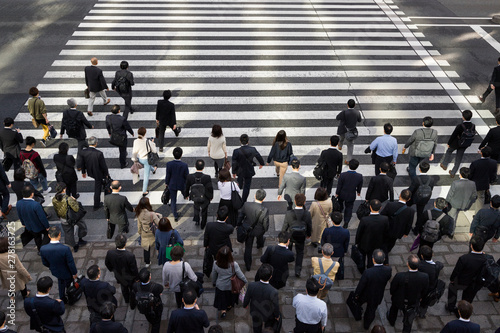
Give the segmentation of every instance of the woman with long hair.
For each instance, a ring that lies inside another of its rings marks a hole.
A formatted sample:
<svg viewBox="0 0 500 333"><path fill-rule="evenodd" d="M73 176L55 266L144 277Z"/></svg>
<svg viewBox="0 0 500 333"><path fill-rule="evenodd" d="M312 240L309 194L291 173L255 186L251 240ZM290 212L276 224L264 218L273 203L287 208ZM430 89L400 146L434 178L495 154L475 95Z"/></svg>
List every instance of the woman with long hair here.
<svg viewBox="0 0 500 333"><path fill-rule="evenodd" d="M269 164L273 159L276 170L276 173L279 178L279 186L281 186L282 181L285 174L287 170L290 159L293 154L292 144L289 142L285 130L280 130L277 134L273 142L272 147L267 159L267 164Z"/></svg>
<svg viewBox="0 0 500 333"><path fill-rule="evenodd" d="M137 221L138 232L141 238L141 246L144 251L144 258L145 266L149 267L151 263L151 251L153 251L155 247L155 235L151 229L151 223L154 223L156 227L159 225L159 222L162 215L153 211L149 198L143 196L134 210Z"/></svg>
<svg viewBox="0 0 500 333"><path fill-rule="evenodd" d="M228 220L225 222L236 226L237 216L238 211L232 206L231 195L232 190L236 190L236 191L240 192L240 188L236 182L232 180L229 170L221 169L219 175L218 188L220 192L220 200L219 204L218 209L223 206L227 207L229 212L228 216Z"/></svg>
<svg viewBox="0 0 500 333"><path fill-rule="evenodd" d="M208 150L208 155L214 162L215 174L216 179L220 171L224 166L225 159L227 159L226 139L223 134L222 129L220 125L214 124L212 128L211 135L208 140L207 148Z"/></svg>
<svg viewBox="0 0 500 333"><path fill-rule="evenodd" d="M149 193L148 186L150 174L151 170L154 175L158 167L156 165L154 166L149 165L148 160L148 151L157 152L157 148L153 140L148 140L146 137L146 128L141 126L138 130L138 138L134 140L132 154L132 161L134 162L138 161L140 163L144 166L144 178L142 190L143 192L143 196L147 196Z"/></svg>
<svg viewBox="0 0 500 333"><path fill-rule="evenodd" d="M332 212L333 208L332 201L331 201L325 188L320 187L316 190L314 198L315 200L311 205L309 210L311 215L312 221L312 227L311 242L314 247L320 246L321 238L322 234L325 228L329 227L328 222L329 217Z"/></svg>
<svg viewBox="0 0 500 333"><path fill-rule="evenodd" d="M227 313L234 305L238 303L238 294L233 294L231 290L231 276L233 276L233 269L238 278L247 283L247 279L241 270L237 262L234 261L230 248L228 246L224 246L218 250L216 257L216 261L213 267L211 278L216 287L214 302L214 306L221 312L219 317L225 318Z"/></svg>
<svg viewBox="0 0 500 333"><path fill-rule="evenodd" d="M29 296L30 292L27 288L27 283L33 279L23 265L17 254L9 252L9 242L7 237L2 237L0 240L0 278L2 289L11 291L13 288L16 293L20 290L23 299ZM13 295L11 299L16 298ZM13 264L16 267L12 267Z"/></svg>
<svg viewBox="0 0 500 333"><path fill-rule="evenodd" d="M182 239L179 233L172 227L171 223L167 217L162 217L159 221L158 225L158 229L155 234L155 244L158 251L158 265L162 265L169 260L166 257L166 248L169 246L173 246L178 243L183 246L184 244Z"/></svg>
<svg viewBox="0 0 500 333"><path fill-rule="evenodd" d="M72 155L68 155L69 147L68 143L62 142L59 146L59 153L54 155L53 160L57 168L56 175L56 181L65 183L67 187L67 191L70 195L76 199L78 199L79 195L77 192L77 187L78 177L75 170L75 159Z"/></svg>

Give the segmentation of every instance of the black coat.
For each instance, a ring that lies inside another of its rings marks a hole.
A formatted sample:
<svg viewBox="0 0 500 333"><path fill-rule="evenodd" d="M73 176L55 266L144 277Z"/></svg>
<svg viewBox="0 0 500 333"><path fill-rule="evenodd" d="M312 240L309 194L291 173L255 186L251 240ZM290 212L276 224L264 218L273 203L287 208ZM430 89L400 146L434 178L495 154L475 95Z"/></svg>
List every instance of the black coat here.
<svg viewBox="0 0 500 333"><path fill-rule="evenodd" d="M116 88L117 82L120 77L125 77L126 81L127 91L127 93L120 91L119 94L130 94L132 90L131 86L135 85L133 75L129 70L125 69L122 69L115 72L115 77L113 81L112 82L112 89L115 90Z"/></svg>
<svg viewBox="0 0 500 333"><path fill-rule="evenodd" d="M82 149L81 156L81 167L82 174L87 174L91 177L95 179L103 179L109 175L108 168L104 156L102 152L93 147L86 147Z"/></svg>
<svg viewBox="0 0 500 333"><path fill-rule="evenodd" d="M420 186L420 183L425 184L429 183L431 190L435 187L436 179L432 176L430 176L426 174L421 174L411 180L411 183L409 189L412 194L412 198L408 203L410 206L416 203L414 201L414 196L416 192ZM423 203L418 203L421 204L425 204Z"/></svg>
<svg viewBox="0 0 500 333"><path fill-rule="evenodd" d="M136 259L134 254L130 251L114 249L108 251L105 259L105 264L109 271L114 272L115 277L118 282L122 285L127 286L131 286L138 277L138 271Z"/></svg>
<svg viewBox="0 0 500 333"><path fill-rule="evenodd" d="M189 174L186 178L186 186L184 190L184 197L189 197L190 191L191 186L196 182L196 178L201 178L201 184L203 184L205 189L205 196L208 201L211 201L213 198L213 186L212 181L210 176L202 173L203 172L196 172L192 174Z"/></svg>
<svg viewBox="0 0 500 333"><path fill-rule="evenodd" d="M176 124L176 122L175 105L171 102L167 100L158 100L157 104L156 113L156 119L161 123L159 124L171 127Z"/></svg>
<svg viewBox="0 0 500 333"><path fill-rule="evenodd" d="M399 239L408 234L411 228L416 217L415 215L415 211L404 203L398 201L398 202L388 202L379 214L389 217L389 230L388 237L394 239ZM404 206L408 207L395 216L396 212Z"/></svg>
<svg viewBox="0 0 500 333"><path fill-rule="evenodd" d="M334 248L334 257L343 257L345 254L347 252L350 240L350 234L349 230L339 226L334 226L327 228L325 228L322 234L321 239L321 245L327 243L331 244Z"/></svg>
<svg viewBox="0 0 500 333"><path fill-rule="evenodd" d="M232 160L232 173L244 178L255 176L255 172L253 162L255 157L261 165L265 165L264 160L258 151L253 147L245 145L233 151Z"/></svg>
<svg viewBox="0 0 500 333"><path fill-rule="evenodd" d="M363 184L363 177L361 174L353 171L342 172L339 178L337 186L336 193L339 199L348 202L354 202L356 199L356 193L360 194Z"/></svg>
<svg viewBox="0 0 500 333"><path fill-rule="evenodd" d="M97 319L101 319L100 314L100 309L102 305L106 302L111 302L117 305L117 300L114 295L116 292L116 288L107 282L98 280L90 280L85 278L81 281L80 285L86 298L87 306L90 312L94 312L95 318Z"/></svg>
<svg viewBox="0 0 500 333"><path fill-rule="evenodd" d="M462 125L464 125L466 129L470 129L474 124L472 122L468 121L469 122L464 122L456 126L450 137L448 141L448 144L451 148L455 149L459 148L459 140L464 130Z"/></svg>
<svg viewBox="0 0 500 333"><path fill-rule="evenodd" d="M393 179L384 174L380 174L374 177L371 177L366 194L366 200L370 200L377 199L381 202L385 202L386 200L390 199L391 202L394 201Z"/></svg>
<svg viewBox="0 0 500 333"><path fill-rule="evenodd" d="M221 222L209 222L206 226L204 234L204 247L208 246L210 251L212 255L216 255L219 249L227 245L231 250L232 248L230 237L234 230L233 226L229 224Z"/></svg>
<svg viewBox="0 0 500 333"><path fill-rule="evenodd" d="M110 223L120 225L124 225L128 223L128 219L126 210L133 212L133 207L129 202L127 197L116 193L111 193L110 195L106 195L104 199L104 206L105 218L109 220Z"/></svg>
<svg viewBox="0 0 500 333"><path fill-rule="evenodd" d="M384 295L385 288L392 275L392 269L388 266L383 265L379 266L374 266L364 271L362 275L356 288L355 293L361 303L367 303L369 307L377 306L382 302Z"/></svg>
<svg viewBox="0 0 500 333"><path fill-rule="evenodd" d="M94 92L98 92L103 90L108 89L102 70L96 66L86 66L84 72L85 70L85 81L86 85L89 89L89 91Z"/></svg>
<svg viewBox="0 0 500 333"><path fill-rule="evenodd" d="M499 161L500 157L500 126L496 126L498 127L491 128L488 132L479 146L479 150L486 146L492 147L492 151L491 158L497 161Z"/></svg>
<svg viewBox="0 0 500 333"><path fill-rule="evenodd" d="M90 333L104 333L102 332L111 333L128 333L128 330L124 327L122 323L116 322L109 320L111 321L101 321L97 323L92 324L90 329Z"/></svg>
<svg viewBox="0 0 500 333"><path fill-rule="evenodd" d="M497 162L490 158L482 158L472 162L470 166L470 170L469 179L475 182L477 191L482 191L490 189L490 184L497 179Z"/></svg>
<svg viewBox="0 0 500 333"><path fill-rule="evenodd" d="M320 164L325 161L327 165L327 173L326 178L332 179L337 176L341 174L343 163L343 157L341 152L337 149L333 148L329 148L322 151L319 158L317 162Z"/></svg>
<svg viewBox="0 0 500 333"><path fill-rule="evenodd" d="M257 223L254 228L249 235L255 236L259 236L263 234L268 230L269 226L269 212L267 208L262 204L255 202L245 202L243 207L239 211L237 222L237 226L241 223L245 222L246 225L251 226L255 223ZM256 221L258 217L258 222Z"/></svg>
<svg viewBox="0 0 500 333"><path fill-rule="evenodd" d="M250 313L254 319L254 323L258 319L260 319L262 323L269 322L273 318L278 318L280 315L278 291L272 285L260 282L252 282L248 284L248 286L243 303L244 308L250 305Z"/></svg>
<svg viewBox="0 0 500 333"><path fill-rule="evenodd" d="M454 282L459 285L464 285L468 286L475 282L478 278L478 276L481 272L483 266L487 259L487 257L484 253L478 254L472 252L467 254L462 255L458 260L450 277L450 281Z"/></svg>
<svg viewBox="0 0 500 333"><path fill-rule="evenodd" d="M289 275L289 270L288 263L294 261L295 259L294 253L286 247L276 245L274 246L268 246L265 251L260 260L263 264L265 263L270 264L273 268L273 274L271 278L270 283L275 288L279 289L285 286Z"/></svg>
<svg viewBox="0 0 500 333"><path fill-rule="evenodd" d="M38 328L37 321L33 315L31 304L32 300L35 308L39 316L41 321L44 326L53 331L60 332L64 330L64 325L63 321L61 317L64 314L65 310L64 302L53 299L49 296L45 297L29 297L24 300L24 307L26 312L30 317L30 329L35 330L35 328Z"/></svg>
<svg viewBox="0 0 500 333"><path fill-rule="evenodd" d="M340 121L338 127L337 133L338 135L342 135L346 133L347 129L351 129L356 128L356 123L361 121L362 120L361 115L359 111L354 109L348 109L342 111L338 114L337 115L335 119Z"/></svg>
<svg viewBox="0 0 500 333"><path fill-rule="evenodd" d="M467 322L457 319L452 321L451 321L445 325L445 327L439 332L442 333L480 333L480 325L472 322ZM498 332L498 329L497 331L494 332Z"/></svg>
<svg viewBox="0 0 500 333"><path fill-rule="evenodd" d="M378 248L383 248L385 239L389 229L389 222L388 217L382 215L372 214L362 218L359 224L356 235L355 242L358 246L360 250L367 254Z"/></svg>
<svg viewBox="0 0 500 333"><path fill-rule="evenodd" d="M10 182L7 176L4 168L2 163L0 163L0 190L6 190L8 185L10 185Z"/></svg>
<svg viewBox="0 0 500 333"><path fill-rule="evenodd" d="M418 268L419 272L421 272L426 273L429 277L429 284L428 288L427 293L437 288L437 283L439 276L440 273L444 266L442 262L438 262L440 261L430 263L424 260L420 260L419 266Z"/></svg>
<svg viewBox="0 0 500 333"><path fill-rule="evenodd" d="M445 235L451 236L453 223L453 219L446 214L439 222L440 227L439 240ZM421 233L425 224L429 219L428 214L426 209L417 221L416 226L417 232ZM430 210L431 212L431 216L433 220L437 220L441 216L443 212L434 208Z"/></svg>
<svg viewBox="0 0 500 333"><path fill-rule="evenodd" d="M76 182L78 179L75 169L75 165L76 163L75 159L72 155L54 154L53 160L56 165L57 169L57 173L60 173L62 177L64 183L69 184Z"/></svg>
<svg viewBox="0 0 500 333"><path fill-rule="evenodd" d="M72 138L79 140L77 141L85 140L86 136L86 131L84 126L88 128L92 128L92 126L86 118L83 113L75 109L68 109L63 112L63 116L61 124L61 130L60 134L63 136L66 130L66 118L72 118L76 119L78 130L78 135L74 136L68 136Z"/></svg>
<svg viewBox="0 0 500 333"><path fill-rule="evenodd" d="M305 209L299 209L295 208L295 209L287 211L285 215L284 222L282 229L282 231L289 231L292 227L297 226L306 226L306 236L309 237L311 236L312 228L312 219L310 213Z"/></svg>
<svg viewBox="0 0 500 333"><path fill-rule="evenodd" d="M106 128L108 132L109 136L110 135L114 132L124 135L126 135L127 130L131 135L135 135L127 119L119 114L110 114L106 116Z"/></svg>
<svg viewBox="0 0 500 333"><path fill-rule="evenodd" d="M163 306L161 299L161 295L164 289L162 285L152 281L145 285L142 285L142 282L138 281L133 284L133 286L130 299L130 303L131 309L134 309L137 304L136 299L136 294L140 292L148 292L153 294L156 301L157 302L154 310L157 310Z"/></svg>
<svg viewBox="0 0 500 333"><path fill-rule="evenodd" d="M205 333L204 327L208 328L210 325L207 314L204 310L188 309L180 308L182 309L177 309L172 312L169 319L167 333Z"/></svg>
<svg viewBox="0 0 500 333"><path fill-rule="evenodd" d="M429 282L429 278L427 274L422 272L411 272L407 271L398 273L395 275L391 283L390 290L392 302L392 305L400 309L404 308L405 300L410 305L417 305L421 299L425 297L428 289Z"/></svg>
<svg viewBox="0 0 500 333"><path fill-rule="evenodd" d="M21 133L19 133L14 129L5 127L2 129L0 129L0 149L4 152L5 156L11 158L18 159L20 154L21 148L20 144L23 143L23 137Z"/></svg>

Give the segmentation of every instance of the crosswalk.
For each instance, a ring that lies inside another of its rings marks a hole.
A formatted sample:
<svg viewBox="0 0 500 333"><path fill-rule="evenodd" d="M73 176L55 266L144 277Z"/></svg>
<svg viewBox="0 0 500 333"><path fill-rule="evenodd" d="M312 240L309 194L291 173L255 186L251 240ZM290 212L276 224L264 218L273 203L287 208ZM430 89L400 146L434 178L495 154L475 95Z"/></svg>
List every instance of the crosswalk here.
<svg viewBox="0 0 500 333"><path fill-rule="evenodd" d="M172 149L178 145L184 149L184 159L193 170L195 159L202 157L207 163L207 172L213 175L206 145L213 123L221 124L230 153L239 146L239 136L243 133L250 135L250 142L266 159L276 132L285 129L297 155L302 161L302 171L307 178L307 198L312 199L318 183L311 173L320 151L328 147L330 136L336 134L336 114L344 108L348 99L354 98L363 112L364 119L354 150L355 157L361 161L360 171L365 177L365 189L373 172L370 156L363 151L375 137L382 134L382 124L391 121L401 149L413 130L421 125L423 116L435 117L435 127L441 135L435 163L441 158L449 135L460 118L460 109L472 109L478 133L484 136L489 128L470 103L476 103L468 87L453 70L452 64L440 58L439 54L392 0L283 0L261 1L239 0L224 2L213 0L172 1L160 0L99 0L79 25L38 86L49 112L48 119L58 130L67 98L76 98L79 110L86 111L87 100L83 99L84 79L83 68L90 64L90 58L96 56L109 86L122 60L128 60L135 79L133 104L138 111L128 117L133 128L146 127L149 136L153 136L155 123L155 105L164 89L173 91L172 102L176 104L177 123L184 128L178 139L169 131L158 174L150 176L151 202L159 206L165 173L164 164L172 158ZM140 199L142 182L134 185L129 170L119 168L118 150L109 144L104 119L111 109L96 103L93 117L87 117L96 128L87 130L87 136L95 136L100 140L98 146L105 154L112 178L120 180L125 194L134 205ZM258 171L251 188L265 188L270 202L277 201L277 178L272 165ZM51 140L46 148L36 147L47 167L49 180L55 180L52 158L61 139ZM434 164L430 172L440 178L433 197L445 195L452 181L446 172ZM41 130L33 129L26 109L14 119L23 134L41 138ZM410 184L405 169L409 157L399 156L397 168L399 174L395 184L398 193ZM93 186L90 179L81 178L78 184L84 206L92 205ZM478 137L475 144L467 150L464 164L477 158ZM123 105L123 101L115 92L110 92L111 104ZM76 154L76 141L64 138L71 146L70 153ZM130 157L133 137L128 139L128 152Z"/></svg>

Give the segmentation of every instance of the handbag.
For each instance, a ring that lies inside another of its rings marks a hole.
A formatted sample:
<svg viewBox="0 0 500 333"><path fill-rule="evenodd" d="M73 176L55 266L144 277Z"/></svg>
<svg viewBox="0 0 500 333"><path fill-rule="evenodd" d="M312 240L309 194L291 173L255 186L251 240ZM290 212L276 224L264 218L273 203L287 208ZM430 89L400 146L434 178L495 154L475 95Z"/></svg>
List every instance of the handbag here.
<svg viewBox="0 0 500 333"><path fill-rule="evenodd" d="M370 206L368 201L365 201L361 203L356 212L356 214L359 220L364 217L369 216L371 211L370 210Z"/></svg>
<svg viewBox="0 0 500 333"><path fill-rule="evenodd" d="M182 277L181 281L179 282L179 286L182 293L187 290L190 289L194 291L195 291L198 296L199 288L199 287L194 280L193 282L189 277L185 276L185 263L186 262L182 261L182 273L181 277Z"/></svg>
<svg viewBox="0 0 500 333"><path fill-rule="evenodd" d="M436 304L444 293L446 286L445 282L442 280L438 279L437 283L437 287L429 292L426 297L426 304L428 304L428 306L432 306Z"/></svg>
<svg viewBox="0 0 500 333"><path fill-rule="evenodd" d="M151 220L149 224L149 229L154 236L158 228L155 222L154 223L154 219L153 216L154 212L151 212L151 216L150 214Z"/></svg>
<svg viewBox="0 0 500 333"><path fill-rule="evenodd" d="M322 214L325 219L326 224L328 228L333 226L333 222L330 216L331 215L325 214L325 213L320 203L318 201L316 202L320 209Z"/></svg>
<svg viewBox="0 0 500 333"><path fill-rule="evenodd" d="M54 129L53 125L48 125L49 133L51 139L52 137L52 139L56 138L58 133L57 132L55 128Z"/></svg>
<svg viewBox="0 0 500 333"><path fill-rule="evenodd" d="M108 175L105 179L104 178L102 183L103 185L103 191L105 195L108 195L112 193L111 186L112 181L113 183L113 179Z"/></svg>
<svg viewBox="0 0 500 333"><path fill-rule="evenodd" d="M68 305L72 305L74 304L82 297L83 293L83 288L81 288L81 282L84 276L80 275L81 276L78 276L76 280L74 278L71 284L68 288L67 287L66 294L68 301Z"/></svg>
<svg viewBox="0 0 500 333"><path fill-rule="evenodd" d="M332 201L332 212L340 212L342 211L342 207L339 202L337 197L334 194L331 199Z"/></svg>
<svg viewBox="0 0 500 333"><path fill-rule="evenodd" d="M148 164L152 166L156 165L160 158L159 157L158 153L152 151L150 145L146 138L147 152L147 158Z"/></svg>
<svg viewBox="0 0 500 333"><path fill-rule="evenodd" d="M166 253L166 258L171 261L172 260L171 253L172 249L176 246L181 246L185 253L185 251L183 247L180 243L174 243L175 241L175 235L174 233L175 229L172 229L172 232L170 237L169 242L167 246L165 251Z"/></svg>
<svg viewBox="0 0 500 333"><path fill-rule="evenodd" d="M169 190L168 185L167 185L164 190L161 197L161 202L164 204L168 204L171 198L171 195Z"/></svg>
<svg viewBox="0 0 500 333"><path fill-rule="evenodd" d="M353 244L351 248L351 258L355 263L360 273L362 273L364 269L364 263L363 256L358 247L354 244Z"/></svg>
<svg viewBox="0 0 500 333"><path fill-rule="evenodd" d="M232 271L232 275L230 279L231 281L231 290L233 294L239 294L245 285L245 282L239 278L236 274L234 265L234 261L232 264L231 262Z"/></svg>
<svg viewBox="0 0 500 333"><path fill-rule="evenodd" d="M122 147L126 146L127 142L127 138L126 134L121 133L114 131L111 134L109 142L111 144L118 147Z"/></svg>
<svg viewBox="0 0 500 333"><path fill-rule="evenodd" d="M81 202L78 202L79 209L76 213L71 207L68 202L68 197L66 197L67 209L66 217L67 223L71 226L75 226L79 221L83 219L83 218L86 214L87 213L83 206Z"/></svg>
<svg viewBox="0 0 500 333"><path fill-rule="evenodd" d="M111 223L108 222L106 234L107 239L111 239L113 234L111 227Z"/></svg>
<svg viewBox="0 0 500 333"><path fill-rule="evenodd" d="M264 209L261 209L258 214L256 218L256 220L249 228L247 224L243 223L237 226L237 241L241 243L245 242L247 238L249 233L253 230L258 223L262 214L263 210Z"/></svg>
<svg viewBox="0 0 500 333"><path fill-rule="evenodd" d="M232 206L235 210L239 210L243 205L244 203L239 193L236 189L233 182L231 182L231 202Z"/></svg>
<svg viewBox="0 0 500 333"><path fill-rule="evenodd" d="M356 321L360 321L362 318L362 310L363 312L362 306L361 306L356 298L354 291L351 291L346 301L346 303L348 306L353 316Z"/></svg>
<svg viewBox="0 0 500 333"><path fill-rule="evenodd" d="M208 277L210 277L212 271L213 265L213 260L212 256L208 247L206 249L205 247L205 251L203 259L203 273Z"/></svg>
<svg viewBox="0 0 500 333"><path fill-rule="evenodd" d="M90 93L89 88L86 88L84 91L84 95L85 99L89 99L90 97Z"/></svg>
<svg viewBox="0 0 500 333"><path fill-rule="evenodd" d="M349 141L351 141L355 140L358 136L358 131L356 127L355 128L349 129L347 129L347 132L345 134L345 139Z"/></svg>

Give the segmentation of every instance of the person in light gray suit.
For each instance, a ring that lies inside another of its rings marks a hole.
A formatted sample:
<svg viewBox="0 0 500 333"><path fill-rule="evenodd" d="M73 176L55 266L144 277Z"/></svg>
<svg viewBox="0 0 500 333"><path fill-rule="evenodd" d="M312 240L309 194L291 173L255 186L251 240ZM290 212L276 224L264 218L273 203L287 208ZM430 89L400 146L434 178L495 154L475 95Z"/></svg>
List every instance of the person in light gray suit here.
<svg viewBox="0 0 500 333"><path fill-rule="evenodd" d="M119 228L119 233L129 233L129 224L127 215L126 210L133 212L133 207L129 202L126 196L120 195L121 185L119 181L116 180L111 183L112 194L105 196L104 203L105 216L108 222L108 229L109 231L107 236L108 240L112 238L117 224Z"/></svg>
<svg viewBox="0 0 500 333"><path fill-rule="evenodd" d="M285 175L281 184L278 191L278 200L281 200L282 195L284 190L285 192L284 198L288 203L288 210L295 208L294 199L296 194L305 194L306 182L306 178L299 174L300 165L300 161L297 159L293 159L291 163L292 169L292 173L286 174Z"/></svg>
<svg viewBox="0 0 500 333"><path fill-rule="evenodd" d="M260 189L256 191L255 198L255 202L246 202L240 211L238 217L238 225L244 223L249 227L255 225L249 233L245 242L245 246L244 259L247 271L251 271L252 255L252 250L254 238L257 238L257 249L263 248L265 240L264 235L267 231L269 227L269 212L267 208L262 205L262 203L267 195L264 189Z"/></svg>
<svg viewBox="0 0 500 333"><path fill-rule="evenodd" d="M446 200L451 206L451 208L448 214L453 220L454 224L452 228L451 234L454 234L455 229L458 215L460 211L465 211L469 210L477 199L477 194L475 182L468 179L470 170L466 167L462 167L459 172L460 174L460 179L453 182L447 195Z"/></svg>

